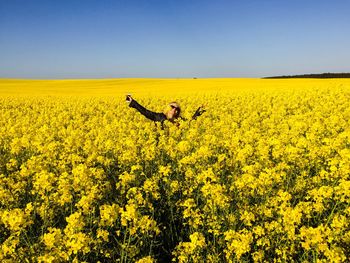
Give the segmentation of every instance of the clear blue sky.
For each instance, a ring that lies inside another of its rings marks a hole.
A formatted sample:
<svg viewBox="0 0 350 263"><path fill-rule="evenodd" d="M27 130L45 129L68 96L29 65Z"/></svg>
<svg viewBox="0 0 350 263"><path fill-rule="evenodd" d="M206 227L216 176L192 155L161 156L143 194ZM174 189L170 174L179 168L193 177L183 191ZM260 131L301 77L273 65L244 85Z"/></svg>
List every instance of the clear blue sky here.
<svg viewBox="0 0 350 263"><path fill-rule="evenodd" d="M211 0L114 0L0 0L0 78L109 78L144 77L155 78L230 77L258 77L275 75L332 72L350 72L350 1L344 0L254 0L237 1Z"/></svg>

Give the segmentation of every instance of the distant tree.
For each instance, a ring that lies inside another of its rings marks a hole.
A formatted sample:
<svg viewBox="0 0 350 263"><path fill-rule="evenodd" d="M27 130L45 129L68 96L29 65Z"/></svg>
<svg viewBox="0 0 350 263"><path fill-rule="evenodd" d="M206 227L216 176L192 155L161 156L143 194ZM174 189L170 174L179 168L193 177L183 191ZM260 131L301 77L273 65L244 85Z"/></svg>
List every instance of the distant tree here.
<svg viewBox="0 0 350 263"><path fill-rule="evenodd" d="M294 75L285 75L279 76L265 77L262 79L275 79L294 78L350 78L350 73L323 73L321 74L312 74Z"/></svg>

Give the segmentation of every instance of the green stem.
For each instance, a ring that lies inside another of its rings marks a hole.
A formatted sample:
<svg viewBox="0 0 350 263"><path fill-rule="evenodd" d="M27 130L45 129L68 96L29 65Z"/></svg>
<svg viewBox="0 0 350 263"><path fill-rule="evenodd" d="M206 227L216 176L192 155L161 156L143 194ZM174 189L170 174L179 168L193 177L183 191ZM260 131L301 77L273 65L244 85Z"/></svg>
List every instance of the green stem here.
<svg viewBox="0 0 350 263"><path fill-rule="evenodd" d="M123 261L124 259L124 253L125 249L124 248L126 240L126 234L124 234L124 237L122 247L121 259L121 263L125 262Z"/></svg>
<svg viewBox="0 0 350 263"><path fill-rule="evenodd" d="M327 220L326 225L328 225L333 215L336 208L339 203L337 202L334 206Z"/></svg>

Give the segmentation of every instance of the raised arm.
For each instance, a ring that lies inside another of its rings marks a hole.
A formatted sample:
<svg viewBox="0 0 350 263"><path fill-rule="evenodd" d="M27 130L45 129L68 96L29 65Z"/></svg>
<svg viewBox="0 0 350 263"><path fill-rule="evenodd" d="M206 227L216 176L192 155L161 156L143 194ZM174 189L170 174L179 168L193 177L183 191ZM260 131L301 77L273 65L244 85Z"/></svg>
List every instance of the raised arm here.
<svg viewBox="0 0 350 263"><path fill-rule="evenodd" d="M196 111L192 117L192 120L196 120L196 118L202 115L206 110L205 111L204 106L200 106Z"/></svg>
<svg viewBox="0 0 350 263"><path fill-rule="evenodd" d="M158 121L162 122L162 121L166 120L166 116L162 113L159 113L153 112L147 109L141 105L135 100L130 96L132 95L127 95L126 100L128 103L129 101L129 107L134 108L147 118L153 121Z"/></svg>

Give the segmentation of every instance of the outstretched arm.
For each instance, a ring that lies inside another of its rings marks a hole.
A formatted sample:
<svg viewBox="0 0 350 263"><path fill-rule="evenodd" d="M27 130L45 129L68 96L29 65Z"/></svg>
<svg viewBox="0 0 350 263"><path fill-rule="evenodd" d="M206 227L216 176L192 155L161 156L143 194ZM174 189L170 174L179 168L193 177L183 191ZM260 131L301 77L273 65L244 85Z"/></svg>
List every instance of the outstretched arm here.
<svg viewBox="0 0 350 263"><path fill-rule="evenodd" d="M159 113L153 112L147 109L141 105L135 100L130 96L132 95L127 95L126 100L128 103L129 101L129 107L135 108L137 110L143 115L147 118L153 121L162 121L166 120L166 116L162 113Z"/></svg>

